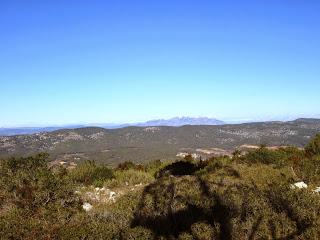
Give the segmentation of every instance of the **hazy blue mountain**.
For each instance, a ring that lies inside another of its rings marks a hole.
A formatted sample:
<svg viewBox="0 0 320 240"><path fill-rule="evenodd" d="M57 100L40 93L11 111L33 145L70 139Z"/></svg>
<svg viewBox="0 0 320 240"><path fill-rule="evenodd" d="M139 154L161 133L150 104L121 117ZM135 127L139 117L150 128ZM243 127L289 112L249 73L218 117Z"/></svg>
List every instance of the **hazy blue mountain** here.
<svg viewBox="0 0 320 240"><path fill-rule="evenodd" d="M169 119L164 119L154 120L148 121L144 123L139 123L133 126L175 126L194 125L219 125L226 124L222 121L214 118L200 117L196 118L188 117L177 117Z"/></svg>
<svg viewBox="0 0 320 240"><path fill-rule="evenodd" d="M222 125L226 123L222 121L214 118L202 117L195 117L197 118L189 117L173 117L175 118L165 119L160 119L152 120L144 122L131 123L117 124L106 124L94 125L97 126L112 129L122 128L131 126L142 127L163 126L171 126L176 127L188 125Z"/></svg>

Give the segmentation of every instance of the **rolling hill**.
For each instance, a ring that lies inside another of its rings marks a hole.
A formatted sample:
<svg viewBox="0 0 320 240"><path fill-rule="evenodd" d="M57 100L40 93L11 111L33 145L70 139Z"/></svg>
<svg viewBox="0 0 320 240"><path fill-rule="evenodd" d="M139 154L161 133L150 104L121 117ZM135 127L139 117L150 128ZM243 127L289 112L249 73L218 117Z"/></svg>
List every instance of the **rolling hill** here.
<svg viewBox="0 0 320 240"><path fill-rule="evenodd" d="M252 145L263 144L270 146L279 146L294 145L302 148L317 132L320 132L320 119L296 119L298 120L287 122L267 122L226 125L208 125L172 127L168 126L142 127L128 127L117 129L108 129L96 127L89 127L74 129L64 129L51 132L38 133L30 135L4 136L0 137L0 157L23 155L29 155L38 152L48 152L51 156L51 160L60 161L78 161L90 159L111 164L115 164L121 161L129 160L139 162L149 161L154 159L175 158L177 154L190 153L195 153L204 157L214 154L229 154L236 148L244 149L252 147Z"/></svg>
<svg viewBox="0 0 320 240"><path fill-rule="evenodd" d="M41 127L27 127L5 128L0 128L0 136L8 136L19 135L32 134L44 132L50 132L62 129L75 128L80 128L92 126L95 127L100 127L108 129L114 129L127 127L132 126L145 126L143 127L152 126L173 126L196 125L219 125L226 124L222 121L214 118L200 117L196 118L188 117L174 117L176 118L166 119L151 120L146 122L130 123L119 124L111 123L105 123L107 124L99 123L88 124L76 125L55 126Z"/></svg>

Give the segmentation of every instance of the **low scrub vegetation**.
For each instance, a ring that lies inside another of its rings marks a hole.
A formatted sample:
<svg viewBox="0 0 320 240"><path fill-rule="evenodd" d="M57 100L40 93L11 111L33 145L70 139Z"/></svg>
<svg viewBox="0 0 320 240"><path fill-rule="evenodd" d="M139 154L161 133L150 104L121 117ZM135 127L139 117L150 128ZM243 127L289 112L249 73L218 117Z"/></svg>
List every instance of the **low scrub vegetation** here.
<svg viewBox="0 0 320 240"><path fill-rule="evenodd" d="M262 147L244 154L237 150L232 157L225 156L201 160L189 158L172 162L154 161L144 165L125 162L112 169L107 166L88 161L80 164L73 170L58 167L48 168L48 154L40 154L32 157L4 159L0 161L0 231L2 239L217 239L318 239L320 235L320 195L316 190L320 185L320 167L319 134L303 149L290 147L273 150ZM83 209L84 202L91 208ZM303 188L295 187L298 181Z"/></svg>
<svg viewBox="0 0 320 240"><path fill-rule="evenodd" d="M59 231L63 229L69 223L70 219L78 213L81 209L81 200L73 192L72 185L64 179L64 172L59 169L53 171L48 168L46 160L48 156L45 154L40 154L33 157L21 158L13 158L1 161L0 166L0 194L1 198L0 205L0 234L2 239L53 239L59 237Z"/></svg>
<svg viewBox="0 0 320 240"><path fill-rule="evenodd" d="M85 162L78 165L75 169L71 170L68 176L71 181L71 182L76 183L87 185L89 185L102 186L105 181L114 177L113 172L113 171L106 166L102 165L98 165L93 161L85 161Z"/></svg>
<svg viewBox="0 0 320 240"><path fill-rule="evenodd" d="M134 170L135 169L128 169L130 170L119 171L115 171L115 174L114 172L115 177L114 178L107 181L105 183L106 186L111 188L113 187L126 186L130 186L140 184L145 184L149 183L154 180L153 176L147 172Z"/></svg>
<svg viewBox="0 0 320 240"><path fill-rule="evenodd" d="M316 155L320 155L320 134L317 134L314 139L311 140L305 148L305 150L307 154L307 155L312 156Z"/></svg>

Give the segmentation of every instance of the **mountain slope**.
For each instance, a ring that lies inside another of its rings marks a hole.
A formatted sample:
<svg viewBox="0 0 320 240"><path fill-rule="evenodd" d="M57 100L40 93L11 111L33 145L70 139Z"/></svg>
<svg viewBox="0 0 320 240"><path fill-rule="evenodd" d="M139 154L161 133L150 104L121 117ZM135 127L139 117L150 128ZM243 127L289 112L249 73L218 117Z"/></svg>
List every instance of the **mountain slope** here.
<svg viewBox="0 0 320 240"><path fill-rule="evenodd" d="M128 160L143 162L154 159L173 158L180 152L203 153L213 151L217 148L222 150L231 151L243 145L250 145L265 144L269 146L273 146L294 145L302 148L316 133L320 132L320 120L306 121L300 120L288 122L268 122L212 126L193 126L171 127L166 126L158 127L131 127L116 129L93 128L91 127L75 129L65 129L47 133L41 133L30 135L25 135L0 137L0 156L25 155L43 151L50 153L53 160L60 160L75 161L79 160L90 159L111 163L117 163L121 161Z"/></svg>

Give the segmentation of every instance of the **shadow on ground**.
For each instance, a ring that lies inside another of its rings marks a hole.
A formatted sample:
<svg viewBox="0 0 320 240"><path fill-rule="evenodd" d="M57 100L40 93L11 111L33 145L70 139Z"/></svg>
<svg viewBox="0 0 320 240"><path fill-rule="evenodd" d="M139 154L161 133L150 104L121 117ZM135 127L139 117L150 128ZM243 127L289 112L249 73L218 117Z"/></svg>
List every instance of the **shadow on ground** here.
<svg viewBox="0 0 320 240"><path fill-rule="evenodd" d="M272 194L266 195L254 186L243 186L238 183L228 186L223 186L223 182L220 187L224 187L223 191L213 189L209 182L194 174L199 168L192 163L181 161L168 166L159 172L157 181L145 187L139 204L135 212L131 227L135 227L140 226L151 230L156 239L163 237L167 239L177 239L181 233L186 233L192 235L192 226L197 223L204 223L210 226L211 230L210 237L204 239L247 239L251 240L257 238L257 234L263 222L266 227L269 235L274 239L293 239L299 236L311 226L306 221L302 220L296 215L291 207L289 202L281 202L282 206L279 208L279 200L272 198ZM253 206L249 206L250 204L246 198L250 194L262 199L269 204L273 216L284 213L289 221L290 221L296 226L296 230L280 236L274 221L266 219L258 210L252 218L251 208L259 208L259 201ZM249 227L242 235L238 235L235 220L240 223L246 222L251 217ZM240 179L239 173L229 167L226 172L236 179ZM185 186L182 194L181 185ZM233 196L239 196L239 201ZM219 185L214 186L219 188Z"/></svg>

